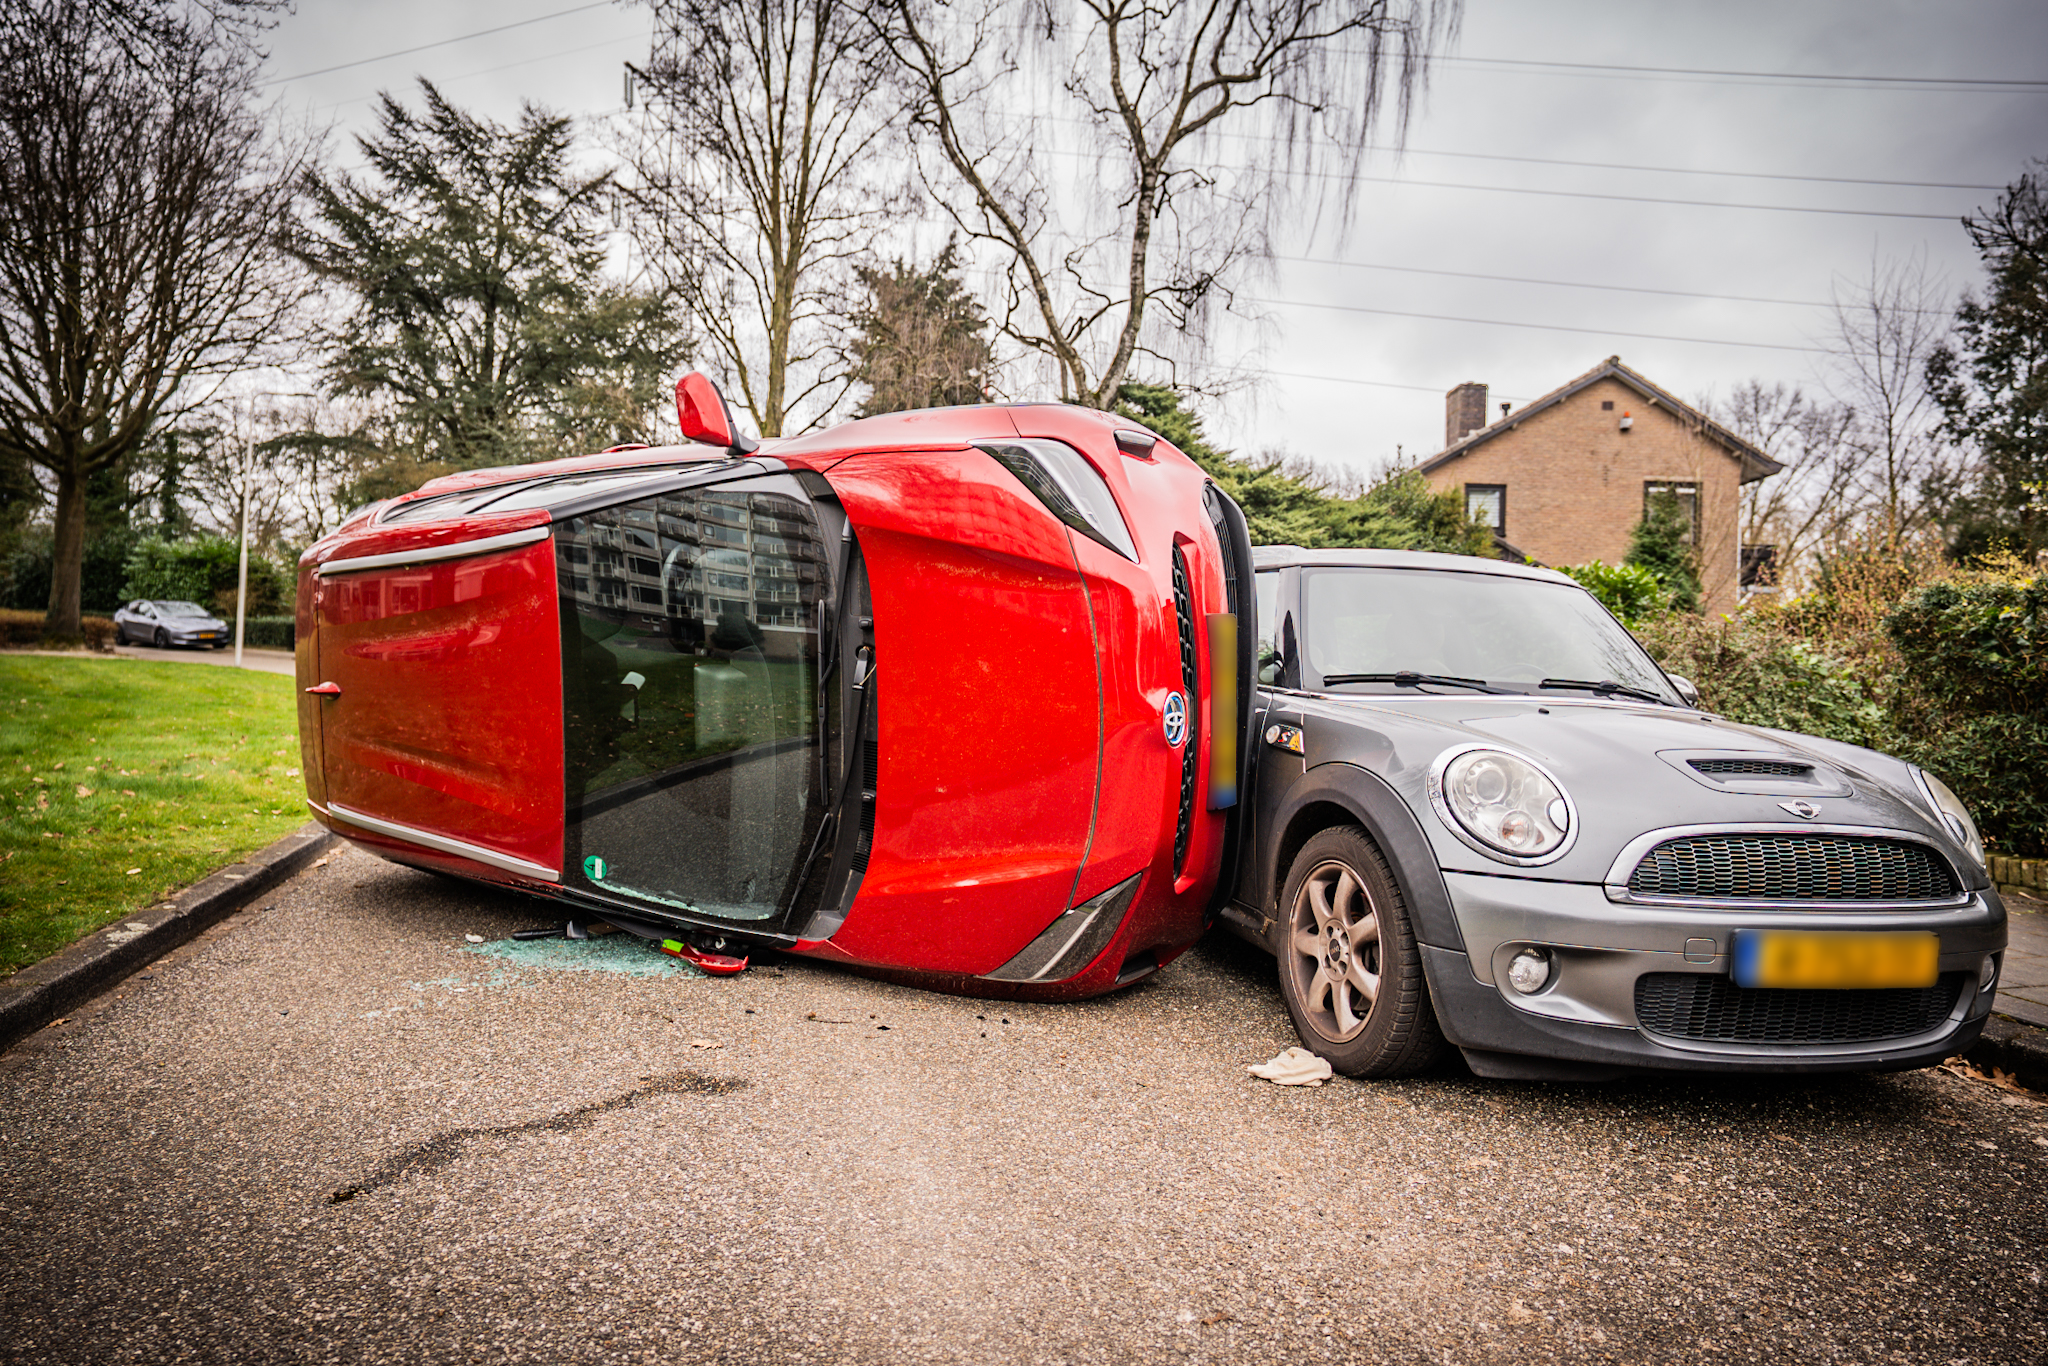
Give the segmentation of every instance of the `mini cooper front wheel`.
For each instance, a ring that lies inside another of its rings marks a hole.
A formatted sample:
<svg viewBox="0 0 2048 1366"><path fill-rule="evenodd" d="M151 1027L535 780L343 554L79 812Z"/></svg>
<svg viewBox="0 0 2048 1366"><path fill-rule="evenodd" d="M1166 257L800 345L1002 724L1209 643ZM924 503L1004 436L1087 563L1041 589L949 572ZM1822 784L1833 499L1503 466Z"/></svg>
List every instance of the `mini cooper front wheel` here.
<svg viewBox="0 0 2048 1366"><path fill-rule="evenodd" d="M1281 991L1302 1043L1342 1074L1379 1078L1411 1075L1429 1068L1443 1052L1444 1041L1430 1002L1419 953L1400 892L1380 851L1360 830L1340 826L1313 836L1296 856L1285 884L1278 956Z"/></svg>

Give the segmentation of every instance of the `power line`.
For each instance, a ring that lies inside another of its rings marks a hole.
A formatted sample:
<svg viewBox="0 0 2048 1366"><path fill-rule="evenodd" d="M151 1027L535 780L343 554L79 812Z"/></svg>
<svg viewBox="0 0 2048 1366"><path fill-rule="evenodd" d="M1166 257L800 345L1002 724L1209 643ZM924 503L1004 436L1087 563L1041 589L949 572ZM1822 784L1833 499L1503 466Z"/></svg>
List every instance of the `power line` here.
<svg viewBox="0 0 2048 1366"><path fill-rule="evenodd" d="M1441 395L1447 391L1441 387L1410 384L1343 376L1323 375L1265 369L1259 372L1267 376L1395 389ZM1527 403L1530 399L1495 391L1493 398L1518 403Z"/></svg>
<svg viewBox="0 0 2048 1366"><path fill-rule="evenodd" d="M1593 162L1501 154L1459 152L1375 146L1366 150L1452 158L1498 161L1576 168L1813 183L1927 189L1947 189L1992 192L2005 187L1993 184L1910 181L1866 178L1799 175L1776 173Z"/></svg>
<svg viewBox="0 0 2048 1366"><path fill-rule="evenodd" d="M258 88L266 88L446 46L600 8L611 8L614 0L595 0L593 2L539 16L408 48L262 82Z"/></svg>
<svg viewBox="0 0 2048 1366"><path fill-rule="evenodd" d="M1517 155L1451 151L1376 144L1362 145L1361 151L1615 171L1767 180L1800 183L1864 185L1876 187L1994 192L2006 188L1999 184L1923 181L1812 175L1585 161ZM1212 129L1202 136L1281 145L1289 141L1277 135L1230 129ZM1097 122L1070 116L1038 115L1040 119L1094 130L1100 126Z"/></svg>
<svg viewBox="0 0 2048 1366"><path fill-rule="evenodd" d="M1493 327L1507 327L1564 332L1587 335L1698 344L1819 353L1826 349L1820 347L1639 333L1599 328L1475 318L1402 311L1365 306L1290 300L1249 298L1248 302L1276 307L1316 309Z"/></svg>
<svg viewBox="0 0 2048 1366"><path fill-rule="evenodd" d="M1992 93L2048 91L2048 79L1955 78L1809 72L1782 72L1660 67L1523 59L1448 56L1437 59L1445 63L1617 73L1645 76L1666 75L1730 78L1773 81L1818 81L1832 84L1889 85L1913 88L1935 87L1985 91Z"/></svg>
<svg viewBox="0 0 2048 1366"><path fill-rule="evenodd" d="M1723 294L1523 277L1511 277L1484 273L1389 265L1377 263L1277 254L1273 259L1306 264L1325 265L1465 279L1684 298L1814 308L1834 308L1835 301L1801 300L1753 296L1735 296ZM1919 310L1946 316L1948 309Z"/></svg>
<svg viewBox="0 0 2048 1366"><path fill-rule="evenodd" d="M1397 176L1376 176L1337 171L1282 167L1273 173L1284 179L1305 178L1473 191L1689 207L1954 222L1962 216L1957 214L1695 200L1660 196L1645 196L1571 190L1445 182ZM1099 153L1076 148L1037 148L1033 151L1045 155L1100 162L1105 158ZM1042 121L1086 124L1085 120L1048 116Z"/></svg>
<svg viewBox="0 0 2048 1366"><path fill-rule="evenodd" d="M551 52L487 68L466 72L459 75L437 79L437 85L451 86L461 81L547 61L551 61L602 48L616 47L625 43L643 43L645 38L637 35L627 35L581 46ZM378 97L374 95L364 95L318 107L321 113L367 102Z"/></svg>
<svg viewBox="0 0 2048 1366"><path fill-rule="evenodd" d="M1353 176L1340 172L1319 172L1320 177L1389 184L1488 192L1678 206L1846 216L1894 218L1948 222L1956 221L1959 215L1948 213L1929 213L1694 200L1654 196L1637 196L1584 191L1479 185L1411 179L1405 177Z"/></svg>

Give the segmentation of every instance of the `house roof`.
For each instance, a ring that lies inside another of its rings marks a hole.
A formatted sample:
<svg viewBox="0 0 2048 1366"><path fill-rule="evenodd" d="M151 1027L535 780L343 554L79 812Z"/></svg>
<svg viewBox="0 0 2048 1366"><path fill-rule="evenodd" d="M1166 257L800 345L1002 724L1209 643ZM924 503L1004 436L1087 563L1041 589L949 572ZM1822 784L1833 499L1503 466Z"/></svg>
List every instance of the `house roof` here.
<svg viewBox="0 0 2048 1366"><path fill-rule="evenodd" d="M1783 464L1623 365L1618 356L1611 356L1592 370L1488 426L1473 432L1420 464L1420 472L1430 473L1487 441L1503 434L1533 415L1561 403L1602 379L1613 379L1640 393L1648 404L1658 406L1715 441L1740 462L1742 484L1764 478L1783 470Z"/></svg>

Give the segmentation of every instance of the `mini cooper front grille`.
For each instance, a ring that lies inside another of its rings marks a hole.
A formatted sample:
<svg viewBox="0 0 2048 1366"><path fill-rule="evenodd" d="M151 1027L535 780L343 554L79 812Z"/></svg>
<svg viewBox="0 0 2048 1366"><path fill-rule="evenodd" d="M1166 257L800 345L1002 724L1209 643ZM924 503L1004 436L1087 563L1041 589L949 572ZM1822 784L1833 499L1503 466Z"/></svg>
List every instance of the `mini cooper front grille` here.
<svg viewBox="0 0 2048 1366"><path fill-rule="evenodd" d="M1942 900L1956 895L1957 883L1944 861L1928 847L1907 842L1862 836L1739 834L1685 836L1661 843L1641 861L1628 881L1629 890L1640 895L1718 899L1755 899L1853 902Z"/></svg>
<svg viewBox="0 0 2048 1366"><path fill-rule="evenodd" d="M1792 778L1796 779L1810 776L1814 770L1812 764L1772 760L1708 758L1689 761L1691 767L1703 775L1711 777L1742 776L1758 776Z"/></svg>
<svg viewBox="0 0 2048 1366"><path fill-rule="evenodd" d="M1713 974L1651 973L1637 978L1634 999L1638 1024L1647 1032L1672 1038L1708 1042L1810 1045L1865 1043L1922 1035L1939 1027L1953 1013L1967 974L1944 973L1932 986L1922 988L1836 989L1741 988L1728 977Z"/></svg>
<svg viewBox="0 0 2048 1366"><path fill-rule="evenodd" d="M1172 579L1177 621L1183 692L1186 704L1187 726L1182 743L1180 801L1174 848L1174 867L1177 876L1184 867L1191 835L1197 783L1197 748L1195 719L1199 715L1194 614L1185 560L1177 545L1172 551Z"/></svg>

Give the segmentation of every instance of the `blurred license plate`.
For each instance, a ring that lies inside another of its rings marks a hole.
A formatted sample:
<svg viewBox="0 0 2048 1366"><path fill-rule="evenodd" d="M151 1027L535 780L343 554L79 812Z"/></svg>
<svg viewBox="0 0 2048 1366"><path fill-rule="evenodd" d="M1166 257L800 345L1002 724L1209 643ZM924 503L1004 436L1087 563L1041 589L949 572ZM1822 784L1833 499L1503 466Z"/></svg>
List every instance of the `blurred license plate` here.
<svg viewBox="0 0 2048 1366"><path fill-rule="evenodd" d="M1737 931L1733 946L1733 976L1737 985L1747 988L1866 988L1925 987L1935 983L1938 973L1939 940L1935 934L1922 932L1863 932Z"/></svg>

